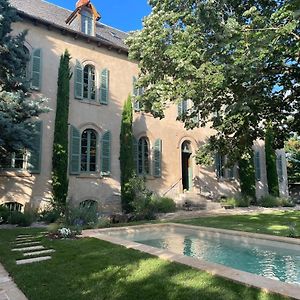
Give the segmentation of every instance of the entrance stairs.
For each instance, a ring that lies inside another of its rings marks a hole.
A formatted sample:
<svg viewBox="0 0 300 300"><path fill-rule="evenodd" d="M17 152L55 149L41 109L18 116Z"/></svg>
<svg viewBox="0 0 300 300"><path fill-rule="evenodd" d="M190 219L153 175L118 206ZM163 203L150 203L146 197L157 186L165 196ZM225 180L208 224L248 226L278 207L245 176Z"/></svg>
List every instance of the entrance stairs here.
<svg viewBox="0 0 300 300"><path fill-rule="evenodd" d="M186 193L179 194L177 198L175 199L177 206L181 207L187 210L211 210L222 209L221 204L210 199L199 193L191 192L184 192Z"/></svg>

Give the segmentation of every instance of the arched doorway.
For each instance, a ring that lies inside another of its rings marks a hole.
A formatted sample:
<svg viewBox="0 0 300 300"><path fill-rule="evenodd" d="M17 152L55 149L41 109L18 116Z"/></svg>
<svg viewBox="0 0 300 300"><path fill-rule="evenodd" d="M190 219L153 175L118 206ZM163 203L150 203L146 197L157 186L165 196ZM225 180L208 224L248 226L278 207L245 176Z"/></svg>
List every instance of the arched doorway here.
<svg viewBox="0 0 300 300"><path fill-rule="evenodd" d="M191 144L189 141L185 141L182 144L181 149L181 153L182 173L182 182L183 190L187 190L188 191L192 190L193 185L193 181L192 162L192 153Z"/></svg>

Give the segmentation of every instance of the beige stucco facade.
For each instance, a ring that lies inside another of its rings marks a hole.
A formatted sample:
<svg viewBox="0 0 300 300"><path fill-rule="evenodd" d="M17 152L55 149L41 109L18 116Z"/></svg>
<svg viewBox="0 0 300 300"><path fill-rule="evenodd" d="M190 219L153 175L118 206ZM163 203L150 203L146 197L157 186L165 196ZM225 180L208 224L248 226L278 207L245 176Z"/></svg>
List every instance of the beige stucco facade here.
<svg viewBox="0 0 300 300"><path fill-rule="evenodd" d="M51 199L51 185L52 151L56 104L57 79L60 57L67 48L71 55L71 67L72 73L77 60L83 65L90 64L95 66L97 91L99 90L100 71L105 67L110 71L109 86L109 105L102 105L97 101L76 100L74 96L74 75L71 80L70 98L69 124L74 126L82 132L89 127L97 132L97 153L100 153L100 139L105 131L111 131L111 173L109 177L101 177L100 172L100 155L97 155L97 172L69 176L69 186L68 201L75 205L85 200L95 200L98 204L99 211L104 212L121 211L120 188L119 137L123 103L132 92L132 77L138 75L138 64L129 60L126 53L117 51L88 40L78 39L73 35L40 25L36 25L28 19L14 25L14 32L17 33L25 29L29 30L26 39L26 45L30 52L34 49L42 48L42 84L39 94L48 98L48 106L51 111L40 116L43 123L41 169L39 174L31 174L26 171L2 171L0 175L0 203L11 202L17 202L26 207L31 207L37 209L45 206ZM196 165L193 156L196 150L212 132L209 128L202 128L186 131L182 122L176 120L177 116L177 106L173 104L168 107L165 118L161 120L154 118L150 115L142 112L134 112L134 134L136 138L147 137L150 145L150 174L147 178L147 184L150 189L162 195L166 195L178 200L183 192L182 178L181 146L184 141L189 141L192 149L192 155L190 160L193 184L189 191L196 194L205 190L211 192L216 199L220 195L232 195L239 192L239 186L238 179L228 181L217 179L214 167L206 168ZM153 177L152 150L156 139L162 139L162 171L161 178ZM258 197L267 193L266 177L264 168L261 181L257 183L257 193ZM286 196L286 170L285 181L281 184L282 194ZM259 144L254 147L259 147L263 157L263 145ZM238 173L235 169L236 179Z"/></svg>

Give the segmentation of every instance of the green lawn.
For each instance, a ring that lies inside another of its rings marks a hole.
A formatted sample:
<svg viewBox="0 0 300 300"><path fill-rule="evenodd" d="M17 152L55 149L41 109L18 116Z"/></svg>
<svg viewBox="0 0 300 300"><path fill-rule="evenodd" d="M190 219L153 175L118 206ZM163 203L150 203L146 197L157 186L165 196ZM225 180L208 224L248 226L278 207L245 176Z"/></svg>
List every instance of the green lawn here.
<svg viewBox="0 0 300 300"><path fill-rule="evenodd" d="M278 212L279 211L269 214L241 215L236 215L213 217L205 217L193 219L185 220L181 220L177 222L187 224L201 226L220 228L226 229L260 233L283 236L287 236L289 232L289 225L292 223L296 224L296 228L299 235L300 233L300 211Z"/></svg>
<svg viewBox="0 0 300 300"><path fill-rule="evenodd" d="M281 296L266 294L259 290L235 283L186 266L162 260L144 253L128 249L95 239L90 239L51 241L41 238L44 245L56 249L56 253L52 254L53 260L29 265L16 266L15 260L22 255L11 252L12 243L18 234L38 234L39 230L27 229L15 229L13 230L0 230L0 260L5 267L13 277L18 285L30 300L95 300L102 299L112 300L141 299L145 300L176 299L186 299L255 300L266 300L285 299Z"/></svg>

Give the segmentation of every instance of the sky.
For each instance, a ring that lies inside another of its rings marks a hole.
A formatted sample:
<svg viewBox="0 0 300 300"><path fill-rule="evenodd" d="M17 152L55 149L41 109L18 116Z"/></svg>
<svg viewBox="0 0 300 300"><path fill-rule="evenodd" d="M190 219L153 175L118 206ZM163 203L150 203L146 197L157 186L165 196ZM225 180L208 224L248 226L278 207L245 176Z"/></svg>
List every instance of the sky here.
<svg viewBox="0 0 300 300"><path fill-rule="evenodd" d="M92 2L102 16L100 22L105 24L116 28L126 32L143 28L142 27L142 21L143 17L149 15L151 11L151 7L147 4L147 0L92 0ZM46 1L74 11L77 0L46 0Z"/></svg>

